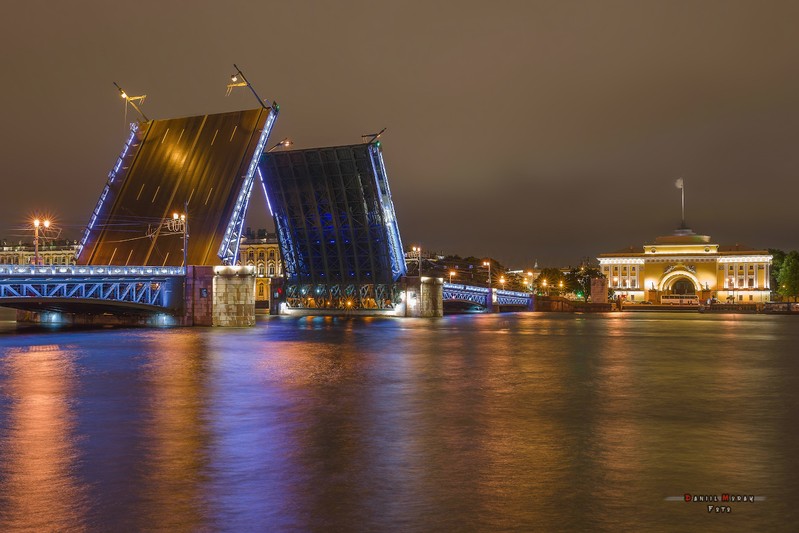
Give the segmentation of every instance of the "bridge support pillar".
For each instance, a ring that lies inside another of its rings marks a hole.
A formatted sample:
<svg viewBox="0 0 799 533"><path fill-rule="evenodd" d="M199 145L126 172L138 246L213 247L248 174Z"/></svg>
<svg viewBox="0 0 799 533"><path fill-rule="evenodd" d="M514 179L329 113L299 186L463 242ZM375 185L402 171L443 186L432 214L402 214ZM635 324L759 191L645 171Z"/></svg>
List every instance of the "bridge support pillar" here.
<svg viewBox="0 0 799 533"><path fill-rule="evenodd" d="M421 277L405 277L404 303L405 309L404 317L443 317L443 278L429 277L423 276Z"/></svg>
<svg viewBox="0 0 799 533"><path fill-rule="evenodd" d="M255 267L229 266L214 267L213 292L213 304L212 321L214 326L231 327L247 327L255 325Z"/></svg>

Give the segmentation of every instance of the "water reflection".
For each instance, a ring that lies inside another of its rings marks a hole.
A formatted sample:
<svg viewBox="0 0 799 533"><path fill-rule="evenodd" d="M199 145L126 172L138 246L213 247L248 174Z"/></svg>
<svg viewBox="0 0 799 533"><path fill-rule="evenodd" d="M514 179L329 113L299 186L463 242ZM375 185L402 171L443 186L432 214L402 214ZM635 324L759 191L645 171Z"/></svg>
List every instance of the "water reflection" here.
<svg viewBox="0 0 799 533"><path fill-rule="evenodd" d="M34 345L29 347L19 347L8 350L0 361L2 377L2 394L5 401L0 437L0 530L59 531L73 531L83 529L87 507L85 487L74 475L79 458L79 443L75 434L74 412L75 364L71 357L57 345Z"/></svg>
<svg viewBox="0 0 799 533"><path fill-rule="evenodd" d="M794 419L799 399L799 363L794 355L799 336L794 317L583 316L523 315L447 317L441 320L367 320L343 318L271 319L252 329L137 330L30 335L23 340L0 337L0 397L2 529L197 530L403 531L504 530L795 530L799 517L793 502L799 495L799 431ZM663 500L687 492L714 494L724 491L768 496L767 502L736 507L734 519L708 517L702 508ZM31 351L25 345L49 340L58 345Z"/></svg>

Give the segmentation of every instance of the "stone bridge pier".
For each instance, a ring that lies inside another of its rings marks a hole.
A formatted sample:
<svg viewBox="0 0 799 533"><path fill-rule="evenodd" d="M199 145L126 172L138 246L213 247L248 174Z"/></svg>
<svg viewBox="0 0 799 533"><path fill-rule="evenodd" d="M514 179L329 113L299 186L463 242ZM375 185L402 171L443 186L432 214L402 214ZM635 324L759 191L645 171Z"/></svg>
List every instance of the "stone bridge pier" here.
<svg viewBox="0 0 799 533"><path fill-rule="evenodd" d="M443 317L443 278L429 277L423 276L421 277L404 277L404 283L405 287L403 296L404 312L404 316L409 317Z"/></svg>

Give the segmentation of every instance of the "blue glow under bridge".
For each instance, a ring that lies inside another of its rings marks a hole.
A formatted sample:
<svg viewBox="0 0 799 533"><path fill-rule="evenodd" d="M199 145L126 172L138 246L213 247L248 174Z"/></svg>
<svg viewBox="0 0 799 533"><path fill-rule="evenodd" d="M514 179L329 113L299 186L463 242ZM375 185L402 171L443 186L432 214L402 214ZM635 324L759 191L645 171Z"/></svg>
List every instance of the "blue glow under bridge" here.
<svg viewBox="0 0 799 533"><path fill-rule="evenodd" d="M88 266L34 266L0 265L0 306L37 311L80 312L175 312L183 308L182 290L185 277L184 267Z"/></svg>

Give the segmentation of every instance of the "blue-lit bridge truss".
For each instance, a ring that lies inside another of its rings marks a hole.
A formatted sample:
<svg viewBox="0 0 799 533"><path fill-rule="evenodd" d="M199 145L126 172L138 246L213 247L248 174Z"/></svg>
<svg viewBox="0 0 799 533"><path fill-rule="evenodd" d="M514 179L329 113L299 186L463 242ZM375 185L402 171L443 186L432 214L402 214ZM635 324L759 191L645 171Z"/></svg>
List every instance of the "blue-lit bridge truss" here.
<svg viewBox="0 0 799 533"><path fill-rule="evenodd" d="M491 292L490 288L458 284L443 283L443 302L462 302L475 304L485 308L490 307L491 301ZM497 289L493 289L494 297L493 305L500 306L523 306L529 308L532 306L532 296L528 293Z"/></svg>
<svg viewBox="0 0 799 533"><path fill-rule="evenodd" d="M0 305L19 308L54 307L67 311L78 306L109 306L117 308L126 308L132 311L151 311L155 312L174 311L182 307L182 300L174 296L177 288L182 287L185 271L183 267L130 267L98 266L32 266L0 265Z"/></svg>

